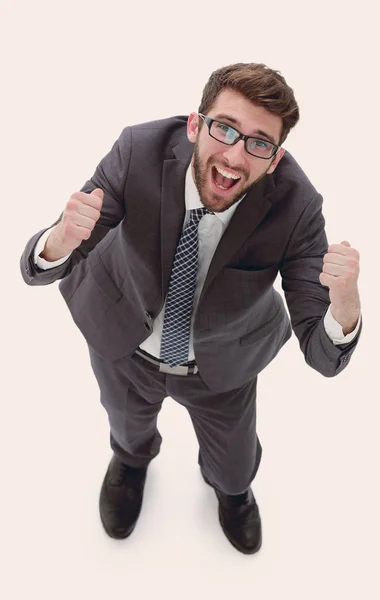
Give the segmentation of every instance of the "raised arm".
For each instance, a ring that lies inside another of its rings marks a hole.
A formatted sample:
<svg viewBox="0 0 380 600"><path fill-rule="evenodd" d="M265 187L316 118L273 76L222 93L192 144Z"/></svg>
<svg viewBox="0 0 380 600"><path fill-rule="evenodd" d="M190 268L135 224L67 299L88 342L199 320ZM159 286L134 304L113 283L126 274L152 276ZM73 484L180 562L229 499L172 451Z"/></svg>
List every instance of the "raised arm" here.
<svg viewBox="0 0 380 600"><path fill-rule="evenodd" d="M126 127L109 152L98 165L93 176L86 182L79 192L72 194L62 213L56 222L34 235L27 244L20 261L21 272L24 280L28 285L47 285L70 274L74 266L87 257L92 250L107 233L121 222L125 214L125 206L124 189L129 167L131 148L131 139L130 128ZM54 226L42 252L41 257L52 261L71 253L69 257L62 265L46 270L40 269L34 262L34 250L39 239L44 232Z"/></svg>

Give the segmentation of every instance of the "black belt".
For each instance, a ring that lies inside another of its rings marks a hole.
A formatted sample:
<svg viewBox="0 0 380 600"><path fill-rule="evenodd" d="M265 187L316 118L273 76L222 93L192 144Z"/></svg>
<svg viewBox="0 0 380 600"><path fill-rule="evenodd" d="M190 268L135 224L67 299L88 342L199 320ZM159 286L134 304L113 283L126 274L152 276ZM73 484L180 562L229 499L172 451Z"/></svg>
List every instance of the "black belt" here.
<svg viewBox="0 0 380 600"><path fill-rule="evenodd" d="M158 367L158 371L169 374L182 375L196 374L198 372L198 368L195 361L189 361L181 365L174 367L169 366L167 363L158 359L147 353L143 350L139 348L135 349L135 354L146 360L151 363Z"/></svg>

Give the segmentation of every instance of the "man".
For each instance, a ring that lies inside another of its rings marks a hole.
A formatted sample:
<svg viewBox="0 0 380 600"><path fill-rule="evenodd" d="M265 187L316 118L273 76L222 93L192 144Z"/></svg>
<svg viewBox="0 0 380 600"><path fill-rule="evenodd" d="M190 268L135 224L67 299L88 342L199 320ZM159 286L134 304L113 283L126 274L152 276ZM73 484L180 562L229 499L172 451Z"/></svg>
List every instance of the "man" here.
<svg viewBox="0 0 380 600"><path fill-rule="evenodd" d="M256 377L277 354L295 330L307 363L327 378L336 375L346 367L362 330L358 289L359 253L346 242L327 246L321 198L291 155L280 147L300 117L293 92L279 73L261 64L236 64L214 71L206 85L198 112L126 128L81 190L71 196L60 218L49 230L37 232L28 243L21 259L22 278L30 285L46 285L61 278L59 288L88 344L91 362L109 418L113 456L103 482L100 497L100 516L106 532L114 538L124 538L131 534L140 513L148 464L159 453L161 437L155 424L164 398L170 396L188 409L199 443L199 463L204 481L214 487L219 503L219 521L229 541L242 553L254 553L260 548L262 536L259 511L250 486L260 464L261 448L256 432ZM290 324L281 296L272 286L279 270L291 319Z"/></svg>

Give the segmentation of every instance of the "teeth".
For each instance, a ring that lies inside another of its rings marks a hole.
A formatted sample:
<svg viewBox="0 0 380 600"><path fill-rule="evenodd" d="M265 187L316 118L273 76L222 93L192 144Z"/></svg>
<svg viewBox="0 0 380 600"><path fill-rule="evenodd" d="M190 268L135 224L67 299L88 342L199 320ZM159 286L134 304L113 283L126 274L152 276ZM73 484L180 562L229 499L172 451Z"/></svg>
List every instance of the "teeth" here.
<svg viewBox="0 0 380 600"><path fill-rule="evenodd" d="M215 167L218 172L223 176L227 178L233 179L235 180L240 179L240 177L236 175L229 173L228 172L221 169L217 167Z"/></svg>

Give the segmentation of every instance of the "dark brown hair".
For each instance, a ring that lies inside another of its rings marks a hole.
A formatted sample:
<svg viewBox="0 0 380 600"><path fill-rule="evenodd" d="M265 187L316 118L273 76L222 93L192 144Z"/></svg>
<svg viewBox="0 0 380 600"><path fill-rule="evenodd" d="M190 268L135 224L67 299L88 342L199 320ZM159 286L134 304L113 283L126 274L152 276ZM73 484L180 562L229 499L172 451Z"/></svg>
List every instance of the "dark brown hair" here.
<svg viewBox="0 0 380 600"><path fill-rule="evenodd" d="M282 129L279 142L279 146L284 142L291 128L295 126L299 119L299 108L294 96L293 90L289 87L280 72L273 70L261 63L237 63L218 69L212 73L203 91L201 102L198 112L205 114L211 109L221 91L227 88L237 91L244 96L255 105L264 107L269 112L282 118Z"/></svg>

